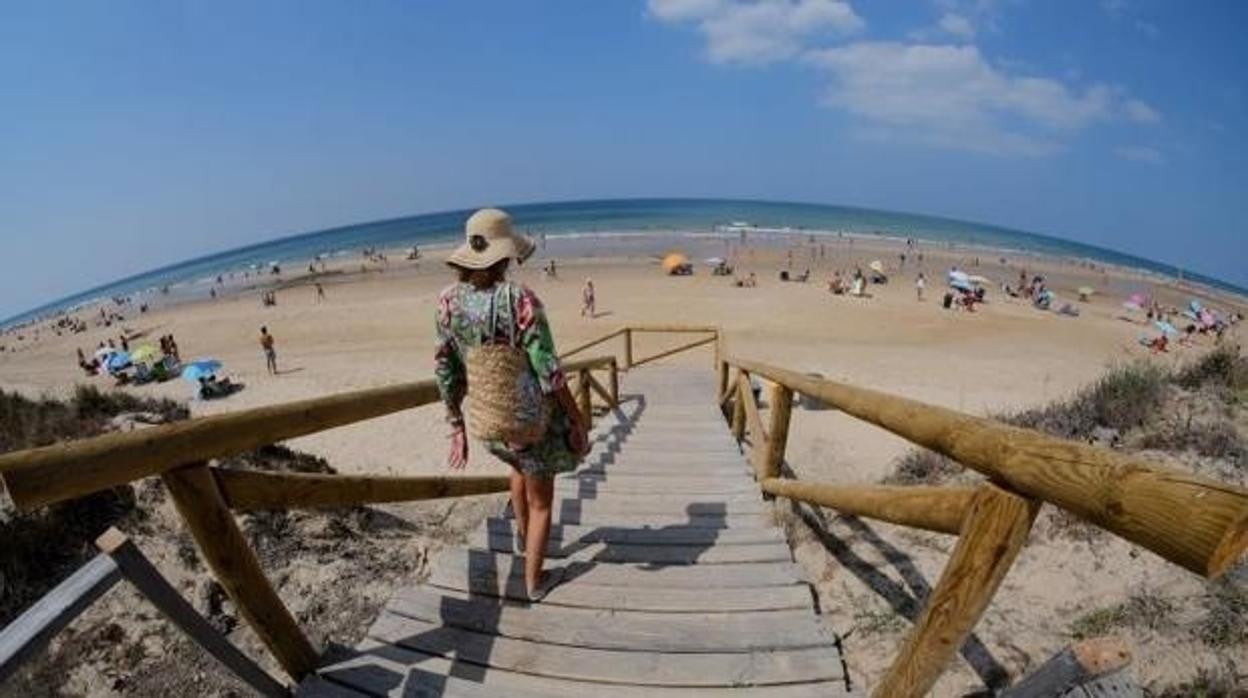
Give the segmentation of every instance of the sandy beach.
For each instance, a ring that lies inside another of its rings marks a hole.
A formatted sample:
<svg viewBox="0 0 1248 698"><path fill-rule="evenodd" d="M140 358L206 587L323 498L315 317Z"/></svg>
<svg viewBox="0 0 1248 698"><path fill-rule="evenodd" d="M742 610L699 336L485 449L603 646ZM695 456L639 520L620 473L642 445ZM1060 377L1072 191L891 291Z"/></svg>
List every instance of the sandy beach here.
<svg viewBox="0 0 1248 698"><path fill-rule="evenodd" d="M584 241L550 239L540 254L513 275L533 288L545 303L560 347L567 348L630 323L695 323L721 326L728 352L981 415L1007 413L1069 396L1114 364L1150 355L1136 338L1156 334L1140 314L1130 319L1120 304L1135 289L1152 294L1163 303L1182 307L1193 297L1224 311L1248 312L1246 300L1160 285L1138 273L990 250L923 248L927 298L917 301L913 280L920 267L914 252L900 268L904 242L865 239L824 242L825 249L791 237L758 240L747 252L717 238L693 241L655 236L618 241L601 250ZM388 263L342 258L313 278L289 273L264 282L276 290L277 306L261 306L258 286L240 284L212 299L195 300L128 316L120 325L133 334L132 347L173 332L184 358L213 357L225 363L223 374L247 387L229 399L189 404L195 416L431 377L434 299L452 278L433 250L418 263L404 261L402 251L387 251ZM1201 580L1115 538L1084 542L1053 538L1034 545L1045 532L1043 520L977 632L990 651L1012 672L1034 667L1070 640L1065 628L1075 615L1146 584L1180 596L1198 591ZM289 445L324 457L341 472L444 473L446 440L441 408L432 406L295 440ZM800 477L833 482L877 483L910 446L901 439L832 411L796 410L787 458ZM0 355L0 388L35 395L64 395L76 383L112 384L107 377L85 377L75 364L75 348L91 353L99 341L118 337L116 325L58 337L49 329L2 337L8 349ZM824 610L839 632L847 632L851 671L870 680L885 668L908 624L865 631L863 619L885 606L858 578L806 555L821 591L843 603ZM955 265L998 282L1017 283L1020 268L1045 277L1060 299L1079 308L1079 318L1043 312L990 286L987 303L972 313L940 308L946 270ZM953 539L871 524L884 541L905 552L930 584L937 578ZM1166 641L1145 638L1137 648L1136 675L1147 681L1191 674L1193 658ZM885 262L891 282L867 287L872 297L832 296L825 285L834 268L848 272L877 258ZM738 288L697 261L712 255L731 256L739 273L756 272L758 288ZM661 275L653 256L678 245L696 262L694 277ZM962 660L938 684L938 695L957 695L976 686L976 675ZM191 384L175 379L162 384L123 388L147 395L189 399ZM262 324L275 336L280 374L268 376L258 339ZM1172 366L1212 346L1212 338L1198 337L1192 345L1150 358ZM580 288L591 277L598 293L598 318L580 316ZM675 356L669 361L713 370L710 348ZM882 557L879 547L860 542L864 556L902 584L900 573ZM504 466L476 449L468 473L501 472ZM776 278L791 256L794 273L811 268L810 283L784 283ZM639 353L675 344L670 336L641 340ZM549 258L558 260L558 279L547 278L540 269ZM1075 288L1096 288L1089 302L1078 302ZM318 302L312 282L322 283L327 298Z"/></svg>

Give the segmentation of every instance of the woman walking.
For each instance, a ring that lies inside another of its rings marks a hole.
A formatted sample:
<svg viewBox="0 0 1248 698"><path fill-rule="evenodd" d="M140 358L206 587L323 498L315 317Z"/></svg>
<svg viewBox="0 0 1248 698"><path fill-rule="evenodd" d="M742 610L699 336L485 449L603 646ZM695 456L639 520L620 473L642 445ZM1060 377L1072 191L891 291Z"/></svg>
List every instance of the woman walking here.
<svg viewBox="0 0 1248 698"><path fill-rule="evenodd" d="M462 470L468 459L468 438L465 428L464 402L475 439L483 442L488 451L511 466L510 491L517 540L525 558L525 584L530 601L539 601L562 580L562 567L543 574L544 557L550 531L554 476L573 469L588 450L587 430L559 363L543 306L530 289L505 279L511 259L522 262L533 252L534 242L514 233L509 215L498 209L480 209L466 223L466 242L449 256L448 263L458 273L458 282L441 291L436 312L436 378L452 429L449 467Z"/></svg>

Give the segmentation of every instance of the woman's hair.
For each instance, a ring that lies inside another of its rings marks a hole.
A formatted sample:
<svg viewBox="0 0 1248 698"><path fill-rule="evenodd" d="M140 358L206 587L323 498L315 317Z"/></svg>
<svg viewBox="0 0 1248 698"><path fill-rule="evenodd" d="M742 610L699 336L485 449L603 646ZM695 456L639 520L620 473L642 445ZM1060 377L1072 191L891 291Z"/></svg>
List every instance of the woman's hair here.
<svg viewBox="0 0 1248 698"><path fill-rule="evenodd" d="M492 287L504 279L510 262L510 258L505 258L485 269L474 270L456 266L455 268L460 282L472 284L475 288L484 289Z"/></svg>

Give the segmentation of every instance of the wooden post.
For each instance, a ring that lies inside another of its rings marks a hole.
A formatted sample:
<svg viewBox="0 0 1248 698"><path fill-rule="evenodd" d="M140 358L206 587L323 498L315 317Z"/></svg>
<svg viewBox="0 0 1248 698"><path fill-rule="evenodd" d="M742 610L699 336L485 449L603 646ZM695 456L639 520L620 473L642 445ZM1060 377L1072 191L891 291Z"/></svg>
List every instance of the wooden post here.
<svg viewBox="0 0 1248 698"><path fill-rule="evenodd" d="M923 697L929 692L969 635L1025 542L1041 503L1010 492L992 484L983 484L978 490L972 502L953 553L914 627L907 637L884 678L872 694L878 698Z"/></svg>
<svg viewBox="0 0 1248 698"><path fill-rule="evenodd" d="M592 425L592 407L589 374L587 369L581 371L578 375L577 400L578 406L585 421L587 427Z"/></svg>
<svg viewBox="0 0 1248 698"><path fill-rule="evenodd" d="M618 407L620 398L619 389L619 371L617 361L612 356L609 372L609 390L613 406Z"/></svg>
<svg viewBox="0 0 1248 698"><path fill-rule="evenodd" d="M260 694L272 698L282 698L290 695L288 689L276 680L234 646L186 601L159 572L126 535L115 528L110 528L96 540L96 546L113 560L125 578L148 600L191 639Z"/></svg>
<svg viewBox="0 0 1248 698"><path fill-rule="evenodd" d="M624 331L624 367L626 371L633 367L633 333L631 328L626 328Z"/></svg>
<svg viewBox="0 0 1248 698"><path fill-rule="evenodd" d="M770 392L771 412L766 449L762 463L762 478L779 478L785 454L793 399L793 391L778 383L773 385Z"/></svg>
<svg viewBox="0 0 1248 698"><path fill-rule="evenodd" d="M1023 679L1000 694L1001 698L1038 698L1067 695L1074 688L1121 670L1131 662L1131 653L1125 641L1114 637L1097 637L1085 640L1065 648Z"/></svg>
<svg viewBox="0 0 1248 698"><path fill-rule="evenodd" d="M720 398L721 403L723 398L727 391L729 383L729 365L721 360L718 364L718 390L717 394Z"/></svg>
<svg viewBox="0 0 1248 698"><path fill-rule="evenodd" d="M289 675L297 681L315 669L317 654L265 576L254 553L239 528L206 464L196 463L165 472L162 477L178 511L189 529L205 561L240 612Z"/></svg>
<svg viewBox="0 0 1248 698"><path fill-rule="evenodd" d="M0 684L51 640L54 636L71 623L97 599L114 586L122 578L117 565L105 555L99 555L84 565L42 597L6 626L0 629Z"/></svg>
<svg viewBox="0 0 1248 698"><path fill-rule="evenodd" d="M736 441L740 442L744 439L746 417L745 412L745 397L743 393L742 382L739 378L735 386L737 394L736 400L734 401L733 408L731 430Z"/></svg>

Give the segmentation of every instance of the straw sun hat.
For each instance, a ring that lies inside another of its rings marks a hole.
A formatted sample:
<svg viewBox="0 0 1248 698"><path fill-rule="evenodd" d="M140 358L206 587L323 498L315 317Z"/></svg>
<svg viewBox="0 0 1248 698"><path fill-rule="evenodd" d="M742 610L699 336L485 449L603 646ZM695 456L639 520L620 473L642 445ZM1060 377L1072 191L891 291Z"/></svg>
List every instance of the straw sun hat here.
<svg viewBox="0 0 1248 698"><path fill-rule="evenodd" d="M514 258L521 263L533 253L535 245L532 240L514 232L511 216L500 209L486 208L477 211L465 221L465 243L455 250L446 261L450 265L472 270L486 269L503 259Z"/></svg>

